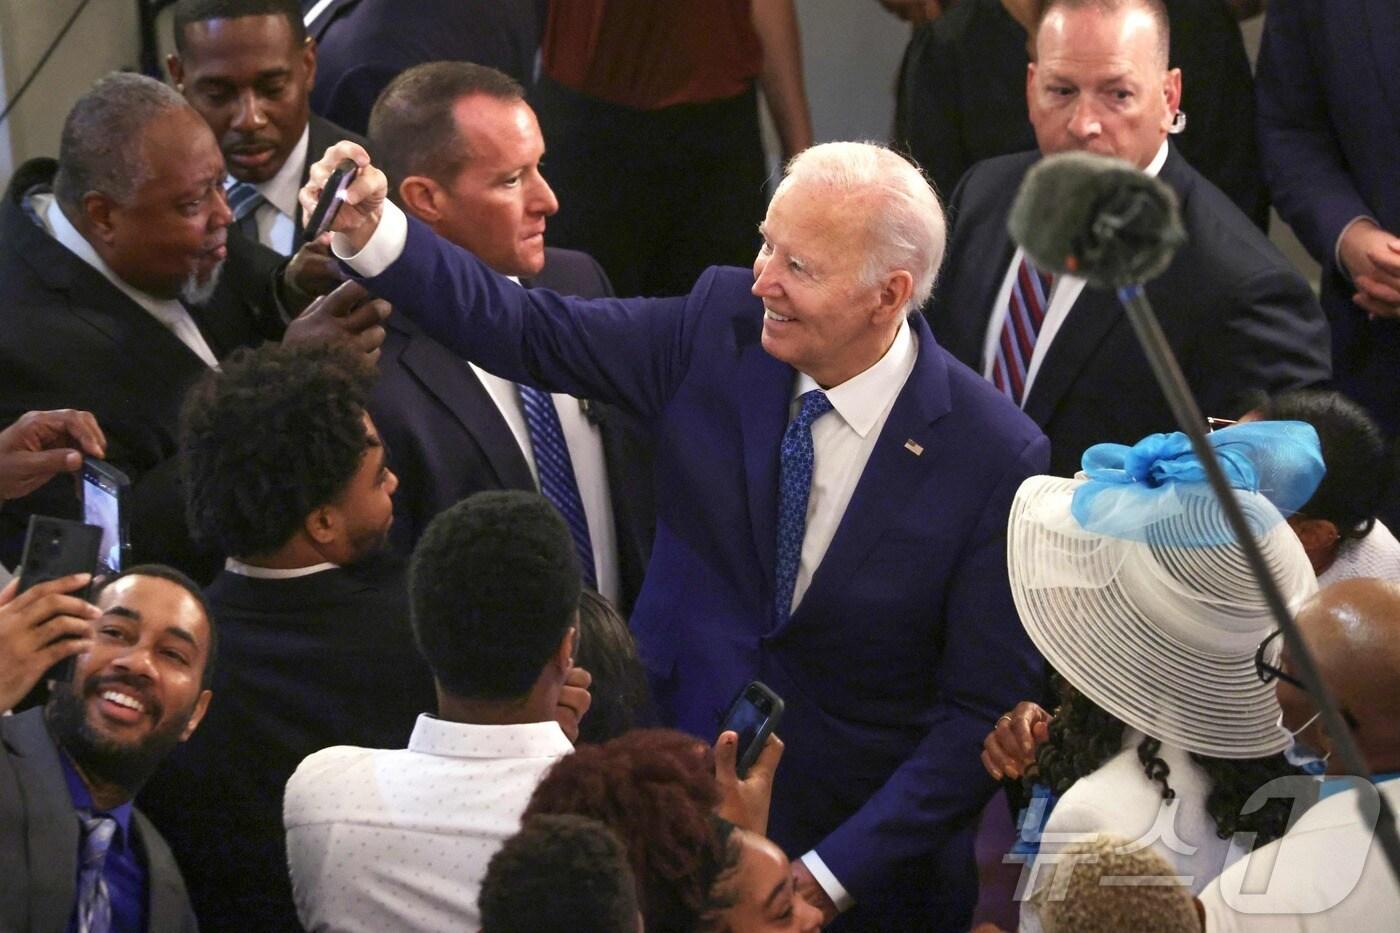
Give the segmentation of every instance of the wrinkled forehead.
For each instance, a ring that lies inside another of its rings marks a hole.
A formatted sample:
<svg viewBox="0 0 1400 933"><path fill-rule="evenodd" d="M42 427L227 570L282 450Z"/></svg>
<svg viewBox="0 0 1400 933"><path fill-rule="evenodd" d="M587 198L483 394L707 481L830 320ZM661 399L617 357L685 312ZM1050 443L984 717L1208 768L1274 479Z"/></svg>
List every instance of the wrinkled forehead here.
<svg viewBox="0 0 1400 933"><path fill-rule="evenodd" d="M1076 8L1058 7L1046 14L1036 35L1036 56L1038 65L1086 69L1095 67L1137 71L1143 76L1156 72L1165 72L1168 67L1165 41L1156 18L1145 7L1130 5L1112 11L1090 5Z"/></svg>

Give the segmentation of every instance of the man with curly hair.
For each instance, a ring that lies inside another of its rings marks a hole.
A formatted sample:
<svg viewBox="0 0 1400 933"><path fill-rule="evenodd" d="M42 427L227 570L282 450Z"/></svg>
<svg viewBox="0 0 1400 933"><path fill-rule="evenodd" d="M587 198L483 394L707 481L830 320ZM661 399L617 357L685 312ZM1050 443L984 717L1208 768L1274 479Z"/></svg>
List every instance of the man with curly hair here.
<svg viewBox="0 0 1400 933"><path fill-rule="evenodd" d="M203 924L214 929L298 930L287 873L280 817L283 786L302 758L324 747L345 743L395 747L407 740L417 714L433 705L432 677L415 650L409 626L402 566L381 552L392 517L391 496L398 481L384 463L385 451L365 408L374 373L367 362L330 347L292 349L269 346L236 354L195 386L186 401L181 430L181 464L188 522L195 537L232 556L206 593L222 632L226 662L218 676L222 702L195 743L187 745L147 788L145 803L186 868L191 895Z"/></svg>

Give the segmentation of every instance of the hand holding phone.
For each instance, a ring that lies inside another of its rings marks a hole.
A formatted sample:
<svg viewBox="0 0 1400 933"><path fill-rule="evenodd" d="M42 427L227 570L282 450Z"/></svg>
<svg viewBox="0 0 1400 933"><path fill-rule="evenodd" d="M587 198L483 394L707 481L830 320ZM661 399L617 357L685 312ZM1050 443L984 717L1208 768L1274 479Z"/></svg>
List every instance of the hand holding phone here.
<svg viewBox="0 0 1400 933"><path fill-rule="evenodd" d="M16 578L0 590L0 712L11 709L21 702L49 671L92 646L92 623L101 613L82 598L68 594L83 590L91 579L87 574L77 574L31 585L23 594L19 593L20 580Z"/></svg>
<svg viewBox="0 0 1400 933"><path fill-rule="evenodd" d="M741 828L765 835L774 776L783 752L783 744L774 731L782 716L783 701L762 683L754 681L741 690L724 719L714 748L716 777L721 789L722 799L718 814Z"/></svg>
<svg viewBox="0 0 1400 933"><path fill-rule="evenodd" d="M349 159L342 159L336 166L323 187L315 208L306 226L304 234L304 242L312 243L329 230L338 211L345 201L346 191L355 178L358 171L356 163Z"/></svg>

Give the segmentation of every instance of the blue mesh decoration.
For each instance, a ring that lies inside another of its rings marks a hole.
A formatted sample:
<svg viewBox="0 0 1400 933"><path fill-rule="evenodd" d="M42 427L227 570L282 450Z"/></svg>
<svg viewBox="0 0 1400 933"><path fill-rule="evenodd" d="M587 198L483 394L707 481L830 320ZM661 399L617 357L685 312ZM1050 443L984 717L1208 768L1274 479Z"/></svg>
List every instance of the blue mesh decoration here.
<svg viewBox="0 0 1400 933"><path fill-rule="evenodd" d="M1185 433L1153 434L1133 445L1098 444L1085 451L1081 465L1089 480L1075 491L1070 511L1080 527L1095 534L1146 541L1153 527L1167 521L1174 527L1174 545L1190 547L1218 546L1234 541L1225 521L1183 522L1195 529L1182 537L1181 528L1186 512L1198 513L1202 504L1218 512L1205 472ZM1252 529L1259 534L1299 509L1312 497L1325 472L1318 436L1312 425L1294 421L1262 421L1228 427L1207 435L1232 488L1264 497L1280 514L1243 502Z"/></svg>

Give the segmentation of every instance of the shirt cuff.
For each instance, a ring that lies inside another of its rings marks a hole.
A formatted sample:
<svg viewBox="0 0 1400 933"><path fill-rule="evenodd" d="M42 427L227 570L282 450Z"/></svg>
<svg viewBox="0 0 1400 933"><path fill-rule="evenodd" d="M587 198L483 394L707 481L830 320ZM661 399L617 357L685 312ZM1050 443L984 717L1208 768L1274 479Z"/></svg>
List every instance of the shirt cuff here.
<svg viewBox="0 0 1400 933"><path fill-rule="evenodd" d="M830 899L840 913L854 905L854 899L830 870L814 849L803 855L800 860Z"/></svg>
<svg viewBox="0 0 1400 933"><path fill-rule="evenodd" d="M356 273L367 278L375 277L383 272L400 257L406 244L407 232L406 215L396 204L386 199L383 204L379 224L364 247L352 255L348 237L342 233L334 233L330 246L334 255L345 262Z"/></svg>
<svg viewBox="0 0 1400 933"><path fill-rule="evenodd" d="M1347 231L1360 221L1367 220L1379 226L1379 222L1374 218L1367 215L1360 215L1349 221L1338 234L1334 247L1334 265L1350 283L1352 274L1343 264L1340 251L1341 244Z"/></svg>

